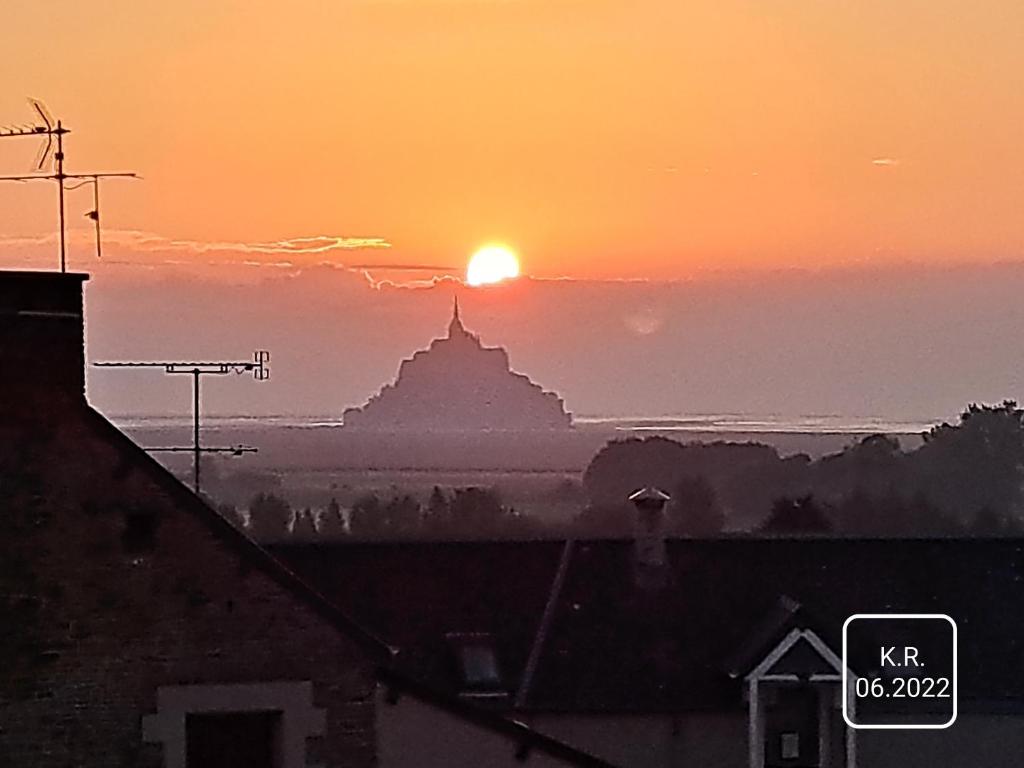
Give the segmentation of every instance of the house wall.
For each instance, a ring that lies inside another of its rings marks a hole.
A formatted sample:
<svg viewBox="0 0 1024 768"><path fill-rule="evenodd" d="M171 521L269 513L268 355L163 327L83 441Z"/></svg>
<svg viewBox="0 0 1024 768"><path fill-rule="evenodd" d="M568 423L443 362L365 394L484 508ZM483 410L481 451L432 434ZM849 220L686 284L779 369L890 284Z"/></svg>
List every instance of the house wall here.
<svg viewBox="0 0 1024 768"><path fill-rule="evenodd" d="M427 706L409 694L401 695L396 703L388 703L382 689L377 698L377 729L379 741L379 768L509 768L564 768L564 763L537 751L531 752L525 762L516 759L517 744L505 736L475 725L435 707Z"/></svg>
<svg viewBox="0 0 1024 768"><path fill-rule="evenodd" d="M681 766L713 766L717 768L745 768L748 764L746 714L734 715L694 715L675 719L665 716L579 716L543 715L530 717L527 722L537 730L619 765L631 768L677 768ZM923 731L858 731L856 735L856 768L978 768L1018 768L1024 754L1024 716L1006 716L962 713L950 729ZM842 765L841 756L833 764Z"/></svg>
<svg viewBox="0 0 1024 768"><path fill-rule="evenodd" d="M747 719L744 712L732 714L695 714L677 717L661 715L635 716L604 716L536 715L522 719L537 730L618 765L633 768L667 768L671 766L713 766L717 768L744 768L747 764Z"/></svg>
<svg viewBox="0 0 1024 768"><path fill-rule="evenodd" d="M857 731L857 768L979 768L1017 768L1024 760L1024 716L1008 716L961 713L954 724L947 729L939 730L877 731L861 730Z"/></svg>
<svg viewBox="0 0 1024 768"><path fill-rule="evenodd" d="M306 688L284 687L279 690L312 690L311 708L322 711L322 735L303 741L306 763L323 766L370 766L375 758L373 679L365 658L338 630L263 571L239 557L235 549L192 512L181 510L156 481L154 470L118 440L112 440L78 407L27 420L0 418L0 485L3 495L0 547L0 766L160 767L166 760L161 742L143 740L143 718L158 713L158 689L189 698L174 686L311 682ZM124 541L130 514L153 514L157 522L152 548L131 548Z"/></svg>

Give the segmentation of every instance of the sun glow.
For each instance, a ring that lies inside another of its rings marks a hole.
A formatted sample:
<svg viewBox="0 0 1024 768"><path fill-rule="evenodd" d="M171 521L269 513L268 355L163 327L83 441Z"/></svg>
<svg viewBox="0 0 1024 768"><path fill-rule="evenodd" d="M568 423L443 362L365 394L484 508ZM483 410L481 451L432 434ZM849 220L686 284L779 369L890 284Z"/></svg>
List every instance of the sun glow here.
<svg viewBox="0 0 1024 768"><path fill-rule="evenodd" d="M467 267L466 280L469 285L474 286L495 283L518 276L520 272L519 263L515 253L508 247L501 245L487 245L476 251L471 258Z"/></svg>

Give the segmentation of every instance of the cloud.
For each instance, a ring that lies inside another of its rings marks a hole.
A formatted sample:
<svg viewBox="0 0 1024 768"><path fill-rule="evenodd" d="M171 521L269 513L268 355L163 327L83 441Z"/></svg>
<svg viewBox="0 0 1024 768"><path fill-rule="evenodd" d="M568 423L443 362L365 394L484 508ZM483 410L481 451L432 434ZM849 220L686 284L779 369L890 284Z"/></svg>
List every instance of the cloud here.
<svg viewBox="0 0 1024 768"><path fill-rule="evenodd" d="M146 279L172 279L178 277L229 284L255 284L270 275L294 277L304 274L348 273L370 288L403 287L429 287L441 278L459 280L463 267L409 260L405 264L391 256L376 262L368 258L371 253L392 249L392 244L386 238L332 235L311 235L268 241L209 241L168 237L147 231L124 229L103 231L103 258L95 258L94 231L75 228L67 233L69 268L73 271L87 271L95 277L104 275L123 282ZM54 269L57 265L57 234L0 237L0 264L10 268L33 269Z"/></svg>
<svg viewBox="0 0 1024 768"><path fill-rule="evenodd" d="M364 264L357 264L345 265L352 269L371 270L383 270L400 272L407 271L454 272L459 271L459 267L423 264L408 264L388 263L378 264L366 263Z"/></svg>
<svg viewBox="0 0 1024 768"><path fill-rule="evenodd" d="M193 253L225 252L232 253L267 254L320 254L332 251L362 249L390 248L391 244L383 238L375 237L349 237L320 235L287 239L268 242L208 242L192 240L173 240L150 234L132 231L123 231L122 236L127 235L127 240L122 243L136 246L144 250L181 250Z"/></svg>
<svg viewBox="0 0 1024 768"><path fill-rule="evenodd" d="M900 160L896 158L886 157L878 157L871 160L872 165L883 167L888 167L895 166L900 164Z"/></svg>
<svg viewBox="0 0 1024 768"><path fill-rule="evenodd" d="M119 246L135 252L148 253L156 252L186 254L221 254L230 258L239 255L302 255L321 254L337 251L390 248L391 244L386 239L378 237L354 237L331 235L317 235L262 242L226 241L207 241L170 238L157 234L135 230L114 230L103 233L104 243Z"/></svg>
<svg viewBox="0 0 1024 768"><path fill-rule="evenodd" d="M168 237L155 233L137 230L106 230L102 232L104 257L97 261L94 257L94 233L87 229L73 229L66 235L73 268L78 268L84 258L88 258L87 267L92 272L110 267L136 267L146 269L165 266L187 269L234 266L291 269L326 264L359 272L392 273L430 272L436 274L449 274L462 271L454 266L423 263L401 263L392 258L379 264L369 260L365 254L394 247L386 238L378 237L327 235L312 235L269 241L209 241ZM53 265L57 242L56 232L48 235L0 237L0 261L9 265L47 268ZM355 263L348 263L345 254L362 253Z"/></svg>
<svg viewBox="0 0 1024 768"><path fill-rule="evenodd" d="M299 237L267 242L209 241L169 238L158 234L137 230L103 230L102 235L104 244L118 245L140 251L154 251L198 253L221 252L271 254L291 253L306 254L342 250L390 248L392 243L381 237L349 237L330 235ZM0 248L46 245L57 243L57 233L44 235L0 238ZM93 242L94 234L92 230L74 229L67 233L68 241L81 243Z"/></svg>

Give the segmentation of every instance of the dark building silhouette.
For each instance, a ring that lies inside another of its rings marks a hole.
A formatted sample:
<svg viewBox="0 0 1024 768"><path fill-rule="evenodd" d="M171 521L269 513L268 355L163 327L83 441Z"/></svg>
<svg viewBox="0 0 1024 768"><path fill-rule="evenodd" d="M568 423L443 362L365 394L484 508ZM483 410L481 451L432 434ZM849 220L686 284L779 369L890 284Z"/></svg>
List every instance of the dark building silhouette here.
<svg viewBox="0 0 1024 768"><path fill-rule="evenodd" d="M900 768L1008 768L1019 765L1024 743L1024 666L1020 665L1024 620L1016 607L1024 598L1024 540L916 539L666 539L661 578L653 582L637 566L651 561L641 537L615 540L281 545L274 552L337 603L404 650L402 659L412 674L454 694L486 700L491 707L619 764L643 768L682 766L764 767L786 766ZM946 613L959 624L959 716L954 726L942 731L855 731L846 726L841 713L840 670L842 623L853 613ZM783 739L799 756L783 759L778 748Z"/></svg>
<svg viewBox="0 0 1024 768"><path fill-rule="evenodd" d="M397 670L392 649L306 585L175 478L88 404L83 391L83 275L0 271L0 702L0 766L43 768L132 766L176 768L513 765L533 754L542 764L608 765L556 741L424 685Z"/></svg>
<svg viewBox="0 0 1024 768"><path fill-rule="evenodd" d="M544 390L525 376L511 370L506 350L499 347L485 347L478 337L463 326L456 298L446 337L435 339L427 349L419 351L401 363L396 381L385 386L362 407L346 409L343 416L344 426L349 429L382 431L559 430L571 428L571 418L558 394Z"/></svg>

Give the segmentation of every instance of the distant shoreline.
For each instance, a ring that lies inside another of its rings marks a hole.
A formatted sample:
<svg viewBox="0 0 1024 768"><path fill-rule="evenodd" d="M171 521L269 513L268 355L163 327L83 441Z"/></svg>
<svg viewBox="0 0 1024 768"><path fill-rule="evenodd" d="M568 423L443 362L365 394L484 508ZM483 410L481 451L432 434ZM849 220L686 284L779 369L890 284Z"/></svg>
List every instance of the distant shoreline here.
<svg viewBox="0 0 1024 768"><path fill-rule="evenodd" d="M879 417L851 417L836 415L787 416L748 414L695 414L668 416L578 416L573 418L576 430L584 432L647 433L726 434L857 435L886 434L895 436L918 435L941 423L943 419L923 420L902 420ZM246 415L204 415L203 426L211 429L296 428L343 428L341 417L281 415L252 416ZM114 414L107 416L122 429L169 429L190 427L192 418L187 414L168 416Z"/></svg>
<svg viewBox="0 0 1024 768"><path fill-rule="evenodd" d="M714 442L761 443L775 448L782 457L803 453L813 458L839 452L870 434L883 433L899 440L904 449L914 449L922 442L921 429L895 431L897 424L845 425L818 423L814 431L796 423L741 422L708 424L707 420L673 421L642 420L582 422L575 429L534 431L422 432L381 432L350 430L321 420L294 418L230 418L203 417L202 442L208 446L257 446L258 453L248 455L237 467L276 472L311 471L467 472L549 472L582 473L596 453L609 441L659 437L684 442ZM114 420L117 425L143 446L191 445L191 423L185 419Z"/></svg>

